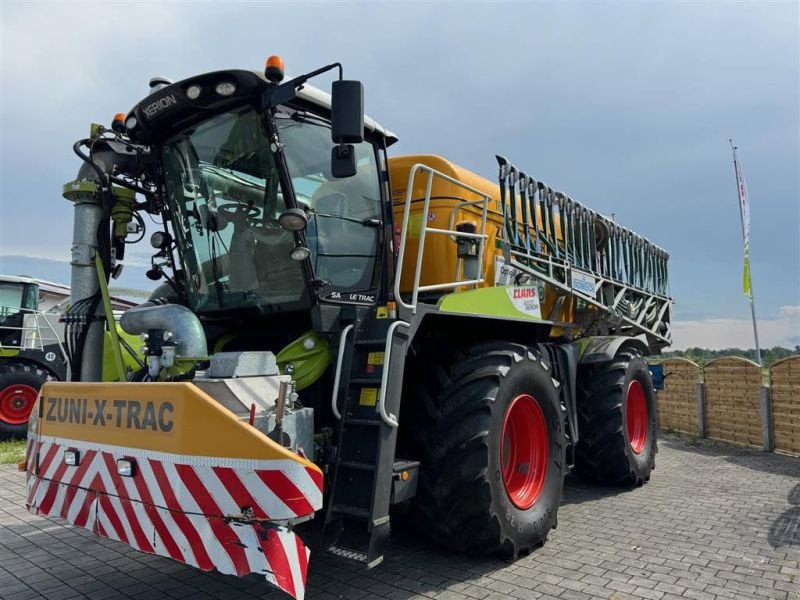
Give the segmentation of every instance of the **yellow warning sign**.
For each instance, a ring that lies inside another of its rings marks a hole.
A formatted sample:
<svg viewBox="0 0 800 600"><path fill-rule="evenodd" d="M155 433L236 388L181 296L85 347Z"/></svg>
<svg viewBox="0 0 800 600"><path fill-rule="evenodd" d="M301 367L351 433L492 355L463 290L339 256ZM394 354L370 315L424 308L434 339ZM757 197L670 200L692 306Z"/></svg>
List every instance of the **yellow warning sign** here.
<svg viewBox="0 0 800 600"><path fill-rule="evenodd" d="M376 309L376 319L384 319L388 318L389 313L388 310L388 306L378 306Z"/></svg>
<svg viewBox="0 0 800 600"><path fill-rule="evenodd" d="M368 354L368 358L367 365L384 365L384 358L385 352L371 352Z"/></svg>
<svg viewBox="0 0 800 600"><path fill-rule="evenodd" d="M378 388L362 388L359 399L359 405L364 406L375 406L377 401Z"/></svg>

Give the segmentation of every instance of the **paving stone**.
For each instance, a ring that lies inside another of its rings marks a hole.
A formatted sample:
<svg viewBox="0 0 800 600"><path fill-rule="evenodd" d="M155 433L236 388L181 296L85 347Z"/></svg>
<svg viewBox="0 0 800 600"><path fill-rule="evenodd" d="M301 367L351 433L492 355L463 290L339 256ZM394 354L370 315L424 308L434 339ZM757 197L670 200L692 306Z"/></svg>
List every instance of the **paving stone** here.
<svg viewBox="0 0 800 600"><path fill-rule="evenodd" d="M786 515L800 521L797 509L787 500L800 481L800 458L765 453L758 450L703 441L691 445L682 437L663 435L652 481L636 490L586 484L568 475L557 530L552 532L546 546L515 562L462 556L435 547L401 530L389 544L384 564L369 571L316 550L312 543L307 600L529 600L606 598L610 599L715 600L746 598L800 600L800 540L777 534L787 528ZM287 596L259 582L199 571L161 557L142 554L120 543L98 539L57 519L46 519L25 512L25 475L11 466L0 466L0 600L159 600L164 599L231 600L235 599L286 600Z"/></svg>

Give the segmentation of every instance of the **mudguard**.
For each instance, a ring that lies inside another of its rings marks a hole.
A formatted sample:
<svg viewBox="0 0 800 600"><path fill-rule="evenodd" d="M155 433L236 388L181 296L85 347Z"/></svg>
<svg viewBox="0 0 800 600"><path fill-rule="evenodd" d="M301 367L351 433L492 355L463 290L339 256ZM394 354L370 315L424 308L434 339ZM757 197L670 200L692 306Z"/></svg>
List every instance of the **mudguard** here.
<svg viewBox="0 0 800 600"><path fill-rule="evenodd" d="M613 360L617 352L621 349L623 345L634 347L646 356L651 353L646 336L643 334L636 336L596 336L583 338L572 344L578 346L579 364L594 364L606 362Z"/></svg>

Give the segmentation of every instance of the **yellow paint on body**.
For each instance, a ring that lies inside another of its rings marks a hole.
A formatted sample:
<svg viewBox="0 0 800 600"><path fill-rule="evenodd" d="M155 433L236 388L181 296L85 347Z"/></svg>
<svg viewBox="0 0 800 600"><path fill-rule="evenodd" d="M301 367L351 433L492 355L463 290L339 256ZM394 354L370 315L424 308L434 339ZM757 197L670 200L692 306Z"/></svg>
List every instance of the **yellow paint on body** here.
<svg viewBox="0 0 800 600"><path fill-rule="evenodd" d="M210 396L189 382L107 383L74 383L52 382L44 385L39 402L38 434L43 437L56 437L152 451L198 456L262 460L291 460L316 469L312 463L276 443L218 403Z"/></svg>

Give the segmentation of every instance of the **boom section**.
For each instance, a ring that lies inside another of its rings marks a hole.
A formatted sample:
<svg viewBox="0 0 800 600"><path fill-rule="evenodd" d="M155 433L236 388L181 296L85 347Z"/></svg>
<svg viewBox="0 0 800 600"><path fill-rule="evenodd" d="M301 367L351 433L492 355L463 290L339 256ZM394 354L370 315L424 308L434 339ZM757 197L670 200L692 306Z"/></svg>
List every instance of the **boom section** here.
<svg viewBox="0 0 800 600"><path fill-rule="evenodd" d="M645 334L651 347L659 348L671 344L670 314L672 301L669 296L668 273L668 253L650 241L576 201L566 194L555 190L545 183L527 175L502 156L497 156L501 202L503 213L503 239L497 241L507 264L521 273L550 284L565 294L575 297L585 309L576 310L576 319L588 335Z"/></svg>

